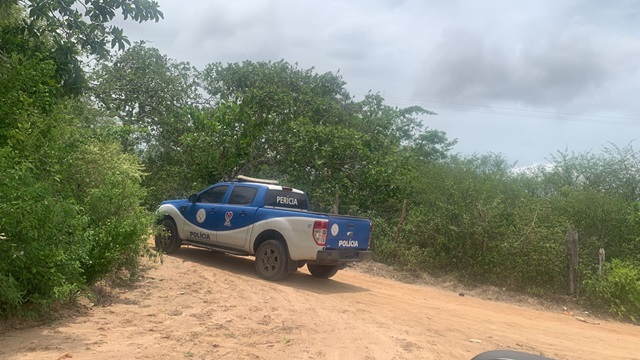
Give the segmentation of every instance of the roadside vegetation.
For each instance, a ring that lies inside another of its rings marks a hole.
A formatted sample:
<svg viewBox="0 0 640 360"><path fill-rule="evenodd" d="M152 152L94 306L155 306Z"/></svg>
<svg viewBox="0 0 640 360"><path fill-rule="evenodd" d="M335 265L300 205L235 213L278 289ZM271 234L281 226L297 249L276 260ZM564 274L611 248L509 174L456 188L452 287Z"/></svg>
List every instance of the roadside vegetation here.
<svg viewBox="0 0 640 360"><path fill-rule="evenodd" d="M373 248L377 260L410 270L455 274L464 282L493 284L540 296L566 293L566 232L571 229L579 234L579 298L633 322L640 318L640 152L631 145L605 144L600 154L560 151L548 157L552 165L524 170L517 169L499 154L453 155L454 141L443 132L423 126L434 113L420 107L397 108L387 105L380 94L370 93L358 100L351 95L338 73L321 73L282 61L272 62L210 63L203 70L170 58L143 43L130 44L121 30L107 24L119 12L137 21L156 20L163 16L154 2L113 1L108 7L96 0L83 2L93 15L86 18L74 16L77 7L53 8L50 1L0 1L0 207L0 317L35 314L53 304L71 299L96 281L121 270L134 277L152 222L151 211L165 198L182 197L205 186L240 174L276 179L309 192L313 209L370 217L374 222ZM602 271L599 267L600 248L607 254ZM79 59L95 56L90 68Z"/></svg>

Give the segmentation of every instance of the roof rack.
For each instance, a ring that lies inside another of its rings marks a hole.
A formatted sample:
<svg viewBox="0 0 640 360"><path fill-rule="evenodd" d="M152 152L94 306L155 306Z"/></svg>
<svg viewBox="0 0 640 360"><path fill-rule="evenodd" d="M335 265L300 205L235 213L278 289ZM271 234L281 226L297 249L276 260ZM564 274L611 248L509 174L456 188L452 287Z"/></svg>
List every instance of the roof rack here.
<svg viewBox="0 0 640 360"><path fill-rule="evenodd" d="M261 183L265 184L278 185L280 181L276 180L270 180L266 179L254 178L242 175L238 175L236 179L237 181L242 182L250 182Z"/></svg>

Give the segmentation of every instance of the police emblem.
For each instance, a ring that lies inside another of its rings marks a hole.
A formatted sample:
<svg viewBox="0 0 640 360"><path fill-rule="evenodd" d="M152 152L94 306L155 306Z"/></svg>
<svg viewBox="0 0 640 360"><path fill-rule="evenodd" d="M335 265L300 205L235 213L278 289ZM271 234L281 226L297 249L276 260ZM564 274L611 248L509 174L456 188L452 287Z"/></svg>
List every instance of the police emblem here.
<svg viewBox="0 0 640 360"><path fill-rule="evenodd" d="M202 223L205 221L206 217L206 213L205 209L202 209L202 208L198 210L196 214L196 220L198 223Z"/></svg>

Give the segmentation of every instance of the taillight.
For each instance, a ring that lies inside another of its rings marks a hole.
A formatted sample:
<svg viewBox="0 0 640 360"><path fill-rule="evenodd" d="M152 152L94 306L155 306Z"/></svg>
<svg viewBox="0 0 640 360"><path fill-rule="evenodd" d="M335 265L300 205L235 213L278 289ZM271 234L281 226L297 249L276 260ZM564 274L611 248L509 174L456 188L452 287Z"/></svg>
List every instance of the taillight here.
<svg viewBox="0 0 640 360"><path fill-rule="evenodd" d="M374 223L370 222L370 230L369 237L368 241L367 248L369 248L371 244L371 240L373 229L373 224Z"/></svg>
<svg viewBox="0 0 640 360"><path fill-rule="evenodd" d="M315 221L313 227L313 237L316 244L320 246L324 246L326 243L327 234L328 230L328 222L326 221Z"/></svg>

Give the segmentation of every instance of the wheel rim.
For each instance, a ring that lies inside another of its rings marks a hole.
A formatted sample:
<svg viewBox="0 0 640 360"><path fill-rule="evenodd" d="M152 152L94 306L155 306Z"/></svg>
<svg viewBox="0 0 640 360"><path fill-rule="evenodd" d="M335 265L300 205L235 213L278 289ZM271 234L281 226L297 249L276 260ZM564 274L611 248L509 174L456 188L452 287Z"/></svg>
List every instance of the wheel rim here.
<svg viewBox="0 0 640 360"><path fill-rule="evenodd" d="M167 228L163 229L166 230L159 235L160 238L159 245L163 249L168 247L170 243L170 240L172 235L171 231Z"/></svg>
<svg viewBox="0 0 640 360"><path fill-rule="evenodd" d="M160 244L162 248L166 248L169 244L169 240L170 236L171 235L166 234L162 235L160 240Z"/></svg>
<svg viewBox="0 0 640 360"><path fill-rule="evenodd" d="M268 275L275 274L280 266L281 262L280 257L278 253L274 248L269 246L264 249L261 254L259 261L262 272Z"/></svg>

